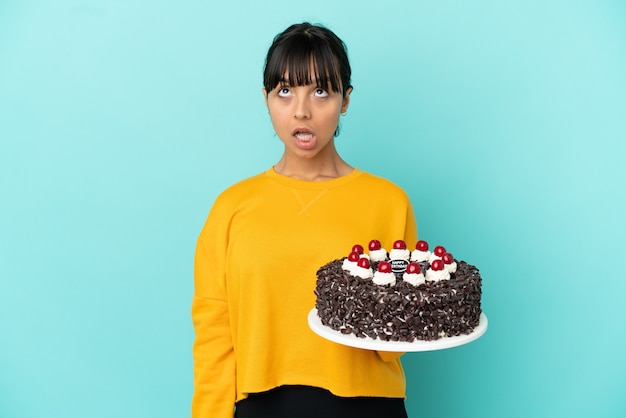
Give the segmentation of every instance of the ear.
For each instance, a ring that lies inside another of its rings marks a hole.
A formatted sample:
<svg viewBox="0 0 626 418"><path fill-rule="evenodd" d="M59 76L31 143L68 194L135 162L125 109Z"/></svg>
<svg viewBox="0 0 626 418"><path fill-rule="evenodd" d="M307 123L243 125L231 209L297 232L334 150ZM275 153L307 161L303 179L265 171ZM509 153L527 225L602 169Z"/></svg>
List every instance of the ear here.
<svg viewBox="0 0 626 418"><path fill-rule="evenodd" d="M264 88L262 88L262 92L263 94L266 107L268 106L268 97L267 90Z"/></svg>
<svg viewBox="0 0 626 418"><path fill-rule="evenodd" d="M350 102L350 95L353 89L352 87L349 87L346 91L345 95L344 95L342 104L341 109L341 113L345 113L346 112Z"/></svg>

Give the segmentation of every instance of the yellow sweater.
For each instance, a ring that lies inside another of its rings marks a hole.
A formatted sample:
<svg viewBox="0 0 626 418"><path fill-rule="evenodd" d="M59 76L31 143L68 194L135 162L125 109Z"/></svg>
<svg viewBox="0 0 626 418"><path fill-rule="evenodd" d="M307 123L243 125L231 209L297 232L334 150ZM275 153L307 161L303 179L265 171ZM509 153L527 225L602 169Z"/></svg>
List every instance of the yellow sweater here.
<svg viewBox="0 0 626 418"><path fill-rule="evenodd" d="M347 255L353 244L359 243L366 247L370 239L379 239L388 250L394 241L403 238L411 246L417 238L413 209L407 196L400 188L386 180L356 169L349 175L324 182L306 182L282 176L272 169L231 186L217 198L197 242L195 265L195 292L191 309L196 335L194 347L194 392L191 415L195 418L233 418L234 403L251 393L265 391L281 385L296 384L322 387L339 396L376 396L401 398L405 396L405 378L398 354L378 352L347 347L323 339L311 331L307 324L307 314L315 305L314 289L317 269L329 261Z"/></svg>

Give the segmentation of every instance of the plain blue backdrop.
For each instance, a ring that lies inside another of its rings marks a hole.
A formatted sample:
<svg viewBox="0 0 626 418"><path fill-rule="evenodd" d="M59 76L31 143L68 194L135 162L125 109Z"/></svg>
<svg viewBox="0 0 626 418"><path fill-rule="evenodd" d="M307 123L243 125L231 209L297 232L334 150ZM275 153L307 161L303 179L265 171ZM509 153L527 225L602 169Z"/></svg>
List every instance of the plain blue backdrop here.
<svg viewBox="0 0 626 418"><path fill-rule="evenodd" d="M286 1L0 0L0 418L159 418L188 416L192 389L191 324L192 266L195 241L215 196L228 185L270 167L280 156L282 147L272 130L260 90L263 59L273 36L292 23L306 20L326 24L347 42L354 72L352 102L338 139L339 151L352 165L389 178L405 188L414 202L421 238L446 245L454 254L479 266L484 278L483 308L489 318L490 328L481 339L460 348L405 355L410 417L626 417L625 305L624 244L626 121L626 3L617 0L559 1L355 1L323 0L305 3Z"/></svg>

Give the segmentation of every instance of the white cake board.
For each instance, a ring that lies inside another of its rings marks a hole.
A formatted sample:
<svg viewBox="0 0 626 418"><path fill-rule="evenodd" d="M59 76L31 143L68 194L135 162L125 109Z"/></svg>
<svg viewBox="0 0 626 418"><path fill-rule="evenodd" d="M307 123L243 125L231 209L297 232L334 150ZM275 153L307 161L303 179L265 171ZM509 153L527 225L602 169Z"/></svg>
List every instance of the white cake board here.
<svg viewBox="0 0 626 418"><path fill-rule="evenodd" d="M372 350L392 352L417 352L439 350L460 346L471 342L477 339L486 332L488 325L488 320L485 314L481 313L478 325L470 334L440 338L432 341L416 340L412 342L392 341L386 341L365 337L361 338L353 334L344 334L329 327L323 325L317 313L317 309L313 308L308 315L308 323L313 332L330 341L340 344L352 347Z"/></svg>

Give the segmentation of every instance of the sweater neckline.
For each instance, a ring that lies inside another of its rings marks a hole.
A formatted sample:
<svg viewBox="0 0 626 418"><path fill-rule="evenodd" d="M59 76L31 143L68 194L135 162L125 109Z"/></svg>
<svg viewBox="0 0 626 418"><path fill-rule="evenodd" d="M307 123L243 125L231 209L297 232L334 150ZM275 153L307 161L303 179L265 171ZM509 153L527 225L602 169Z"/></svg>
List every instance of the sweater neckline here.
<svg viewBox="0 0 626 418"><path fill-rule="evenodd" d="M364 172L355 167L352 172L344 176L328 180L320 181L310 181L297 179L279 174L275 170L272 165L264 174L271 179L283 184L291 187L313 189L327 189L343 185L351 181L362 174Z"/></svg>

